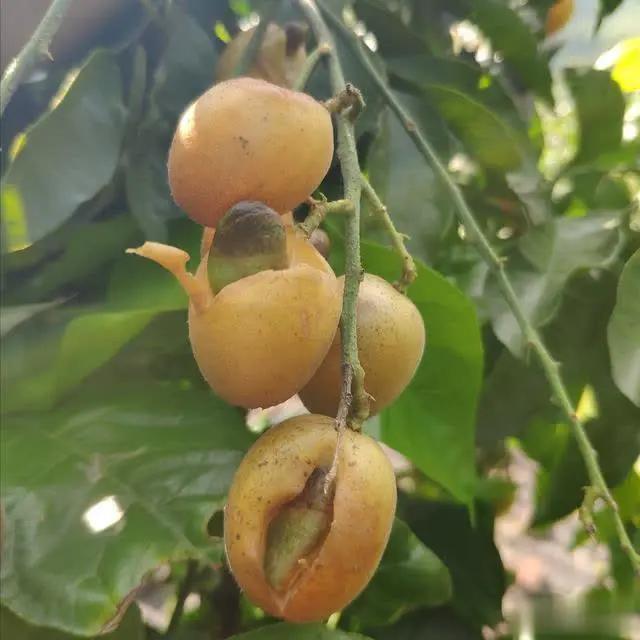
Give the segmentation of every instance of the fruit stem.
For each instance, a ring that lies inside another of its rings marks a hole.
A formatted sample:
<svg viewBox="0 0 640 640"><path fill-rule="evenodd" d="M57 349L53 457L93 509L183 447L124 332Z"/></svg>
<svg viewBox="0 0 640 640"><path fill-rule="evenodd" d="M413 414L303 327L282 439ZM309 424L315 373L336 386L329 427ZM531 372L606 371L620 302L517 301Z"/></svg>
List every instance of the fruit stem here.
<svg viewBox="0 0 640 640"><path fill-rule="evenodd" d="M325 43L321 43L308 55L304 65L297 78L293 88L298 91L303 91L311 76L316 67L322 59L330 53L330 46Z"/></svg>
<svg viewBox="0 0 640 640"><path fill-rule="evenodd" d="M362 175L362 183L363 195L369 202L375 215L381 220L390 238L393 247L400 257L402 261L402 274L400 280L393 284L401 293L405 293L408 287L413 283L417 276L416 266L412 256L405 246L405 236L398 232L390 216L386 207L369 181L366 176Z"/></svg>
<svg viewBox="0 0 640 640"><path fill-rule="evenodd" d="M351 109L336 114L337 132L337 154L341 167L344 189L344 197L352 203L352 213L348 216L345 227L345 282L341 323L343 384L337 419L338 433L347 425L358 431L369 413L369 398L364 387L364 371L359 361L357 344L356 315L358 292L363 273L360 254L360 218L361 176ZM317 43L325 43L329 48L329 75L334 94L353 93L348 90L341 64L332 35L313 0L297 0L297 4L311 26Z"/></svg>
<svg viewBox="0 0 640 640"><path fill-rule="evenodd" d="M233 73L234 77L246 75L253 63L258 53L265 35L268 26L275 16L282 0L271 0L260 17L260 21L255 29L247 46L236 66Z"/></svg>
<svg viewBox="0 0 640 640"><path fill-rule="evenodd" d="M37 28L20 52L7 66L0 82L0 116L4 113L6 107L24 77L28 75L39 58L47 56L51 57L49 49L52 40L59 28L72 0L53 0Z"/></svg>
<svg viewBox="0 0 640 640"><path fill-rule="evenodd" d="M453 200L459 220L465 226L468 236L495 277L499 287L517 322L527 343L537 355L549 384L571 427L589 476L590 484L611 510L620 546L628 557L636 573L640 575L640 555L634 548L619 512L618 506L606 482L598 460L598 455L589 438L582 422L578 416L560 372L560 368L546 347L539 333L530 321L516 293L504 267L504 261L494 250L465 200L461 191L452 179L428 140L389 88L363 48L359 38L344 25L325 5L321 10L326 19L342 36L408 134L418 150L434 169ZM584 519L585 511L592 511L592 491L586 494L582 514Z"/></svg>
<svg viewBox="0 0 640 640"><path fill-rule="evenodd" d="M308 239L328 215L336 213L345 214L353 214L353 203L349 200L344 199L329 202L325 199L320 201L314 200L311 203L311 209L305 220L297 225L297 228L305 234Z"/></svg>

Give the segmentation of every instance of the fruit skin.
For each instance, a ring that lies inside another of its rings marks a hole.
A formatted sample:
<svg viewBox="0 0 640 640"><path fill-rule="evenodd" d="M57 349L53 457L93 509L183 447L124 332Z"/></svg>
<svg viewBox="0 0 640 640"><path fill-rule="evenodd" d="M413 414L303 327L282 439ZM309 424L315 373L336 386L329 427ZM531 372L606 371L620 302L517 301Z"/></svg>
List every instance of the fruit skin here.
<svg viewBox="0 0 640 640"><path fill-rule="evenodd" d="M230 490L225 511L225 547L232 572L238 583L252 601L273 615L295 622L320 620L343 608L359 594L369 581L378 565L390 533L396 505L396 485L392 467L379 445L368 436L346 429L341 440L331 527L315 556L308 558L308 564L287 592L278 593L267 582L263 568L267 526L281 507L302 491L309 476L316 467L331 467L337 440L334 418L316 415L306 415L287 420L266 432L250 449L238 468Z"/></svg>
<svg viewBox="0 0 640 640"><path fill-rule="evenodd" d="M325 107L308 95L280 87L258 79L243 77L216 84L188 107L181 117L168 156L168 176L172 194L177 204L195 221L212 228L230 207L242 200L260 201L281 214L286 213L303 201L318 187L329 168L333 153L333 132L330 114Z"/></svg>
<svg viewBox="0 0 640 640"><path fill-rule="evenodd" d="M291 228L287 230L291 267L277 271L263 271L229 284L220 291L204 309L193 304L189 305L189 336L196 361L203 376L218 396L232 404L248 408L267 407L281 403L297 393L311 377L326 354L337 329L341 307L341 287L331 268L310 244ZM205 255L195 277L207 278L207 259Z"/></svg>
<svg viewBox="0 0 640 640"><path fill-rule="evenodd" d="M288 268L262 271L228 284L216 294L212 291L208 276L208 255L214 234L208 229L203 236L201 261L195 275L186 271L189 254L177 248L150 242L128 251L155 261L173 273L189 296L189 336L195 359L203 376L216 394L228 403L246 408L269 407L283 402L296 394L311 377L327 353L337 329L342 303L342 287L329 265L307 240L292 227L287 227Z"/></svg>
<svg viewBox="0 0 640 640"><path fill-rule="evenodd" d="M557 0L549 9L547 13L545 28L546 34L550 35L562 29L568 22L572 15L574 7L574 0Z"/></svg>
<svg viewBox="0 0 640 640"><path fill-rule="evenodd" d="M410 382L421 360L425 345L425 330L421 315L413 303L383 279L366 273L359 290L357 309L357 334L359 359L365 373L364 383L366 391L373 397L370 407L371 416L378 413L395 400ZM307 408L312 412L335 416L339 404L341 377L341 341L339 331L325 359L310 381L300 392L300 397Z"/></svg>

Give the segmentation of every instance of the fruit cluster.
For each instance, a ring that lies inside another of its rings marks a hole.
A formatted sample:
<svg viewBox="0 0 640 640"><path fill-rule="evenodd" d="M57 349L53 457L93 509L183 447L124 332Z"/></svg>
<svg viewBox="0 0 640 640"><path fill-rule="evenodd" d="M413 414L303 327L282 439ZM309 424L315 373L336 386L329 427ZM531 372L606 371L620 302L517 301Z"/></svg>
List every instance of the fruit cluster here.
<svg viewBox="0 0 640 640"><path fill-rule="evenodd" d="M307 95L258 79L245 77L217 83L187 108L180 120L169 152L168 171L172 195L188 216L205 227L199 268L193 275L185 269L190 255L179 249L149 242L133 252L156 261L173 273L189 295L189 337L198 367L215 393L229 403L246 408L273 406L298 393L312 414L290 419L266 432L249 451L236 472L225 511L225 544L232 573L250 598L269 613L293 621L319 620L344 607L364 588L378 564L388 538L395 510L396 490L393 469L379 445L367 436L348 429L338 435L334 424L341 388L341 351L339 325L343 284L317 249L295 225L287 212L309 198L324 178L333 157L332 117L323 105ZM415 306L383 279L367 274L361 285L357 308L357 336L366 389L372 398L372 412L376 413L394 401L411 379L421 359L425 341L424 325Z"/></svg>

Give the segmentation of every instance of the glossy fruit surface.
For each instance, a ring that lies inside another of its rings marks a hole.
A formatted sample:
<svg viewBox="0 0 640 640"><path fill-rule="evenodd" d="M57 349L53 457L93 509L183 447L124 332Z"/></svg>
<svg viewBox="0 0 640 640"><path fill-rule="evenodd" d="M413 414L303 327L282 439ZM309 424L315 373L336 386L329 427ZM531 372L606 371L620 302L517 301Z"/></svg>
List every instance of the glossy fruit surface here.
<svg viewBox="0 0 640 640"><path fill-rule="evenodd" d="M177 248L150 242L129 251L158 262L175 276L189 296L189 336L195 359L203 376L216 394L229 403L247 408L269 407L283 402L296 394L311 377L327 353L336 332L340 315L342 288L331 268L313 246L292 227L286 227L288 267L278 270L266 270L243 277L223 287L216 294L211 288L208 270L208 258L215 233L207 229L203 237L201 262L196 273L192 274L185 269L190 255Z"/></svg>
<svg viewBox="0 0 640 640"><path fill-rule="evenodd" d="M372 397L370 409L371 416L376 414L395 400L410 382L421 360L425 345L425 330L421 315L413 303L384 280L371 274L366 274L360 286L357 310L357 336L360 362L365 372L365 388ZM338 407L341 381L341 339L338 331L327 356L311 380L300 392L300 396L309 411L335 416Z"/></svg>
<svg viewBox="0 0 640 640"><path fill-rule="evenodd" d="M333 132L331 118L325 107L308 95L280 87L261 80L243 77L216 84L188 107L181 117L169 152L168 171L171 192L177 204L195 221L205 226L214 227L227 210L241 200L261 201L282 215L303 201L317 188L328 170L333 154Z"/></svg>
<svg viewBox="0 0 640 640"><path fill-rule="evenodd" d="M288 518L289 531L300 507L299 497L316 473L326 473L332 465L337 439L334 420L325 416L307 415L290 419L267 431L249 450L236 472L225 510L225 545L230 566L239 585L252 601L273 615L295 622L320 620L345 607L365 587L375 570L386 545L394 517L396 498L395 476L388 459L378 444L368 436L346 429L341 440L334 492L328 508L328 527L318 527L315 545L308 545L300 557L302 546L290 543L290 538L277 540L284 530L281 517L284 510ZM269 545L279 544L294 555L286 568L293 567L288 574L280 572L274 587L273 572L265 572L265 560L269 553ZM302 525L308 527L315 526L307 519Z"/></svg>

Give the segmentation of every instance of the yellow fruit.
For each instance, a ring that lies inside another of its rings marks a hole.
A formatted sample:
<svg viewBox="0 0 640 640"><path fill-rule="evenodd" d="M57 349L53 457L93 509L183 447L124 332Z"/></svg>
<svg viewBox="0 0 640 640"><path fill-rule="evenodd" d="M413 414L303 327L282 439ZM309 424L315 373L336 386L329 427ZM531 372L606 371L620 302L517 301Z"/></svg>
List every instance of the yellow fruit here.
<svg viewBox="0 0 640 640"><path fill-rule="evenodd" d="M264 81L245 77L216 84L188 107L179 121L168 157L168 175L172 194L177 204L195 221L205 226L214 227L227 210L240 201L260 201L281 214L288 212L307 198L317 188L329 168L333 153L333 132L331 118L325 107L308 95L279 87Z"/></svg>
<svg viewBox="0 0 640 640"><path fill-rule="evenodd" d="M373 397L369 411L374 415L393 402L410 382L421 360L425 345L425 330L421 315L413 303L384 280L374 275L366 274L360 286L357 309L357 334L359 358L365 373L364 383L366 391ZM301 399L310 411L327 415L335 415L339 404L341 380L341 341L338 331L327 356L310 381L300 392Z"/></svg>
<svg viewBox="0 0 640 640"><path fill-rule="evenodd" d="M557 0L554 5L551 6L547 13L545 29L547 35L551 35L560 30L565 26L571 17L574 7L574 0Z"/></svg>
<svg viewBox="0 0 640 640"><path fill-rule="evenodd" d="M225 509L225 548L233 575L250 600L274 616L297 622L320 620L343 608L357 596L369 581L379 563L390 533L396 505L395 477L389 461L378 444L367 436L347 429L341 439L335 483L324 501L316 499L333 461L337 440L334 420L325 416L307 415L287 420L266 432L249 450L236 472Z"/></svg>
<svg viewBox="0 0 640 640"><path fill-rule="evenodd" d="M244 75L265 80L283 87L292 87L296 81L304 65L306 58L306 53L304 42L306 31L305 25L299 25L295 23L287 24L284 28L274 23L270 23L263 37L261 45L254 62L248 72ZM216 78L218 82L230 79L234 76L237 66L254 34L255 27L246 31L238 33L227 45L219 59L216 70Z"/></svg>
<svg viewBox="0 0 640 640"><path fill-rule="evenodd" d="M216 394L229 403L248 408L267 407L281 403L297 393L311 377L325 356L337 329L341 307L341 286L330 267L312 245L291 227L286 227L288 267L278 270L264 270L231 282L214 295L208 279L208 257L213 235L207 232L203 240L203 257L195 275L188 273L185 266L190 257L187 253L176 248L149 242L131 252L156 261L174 274L189 295L189 336L196 361L204 377Z"/></svg>

